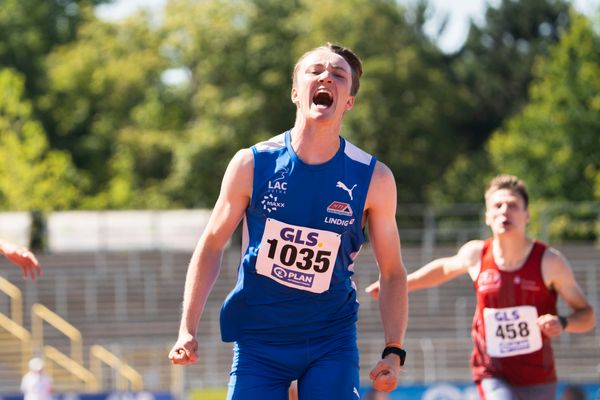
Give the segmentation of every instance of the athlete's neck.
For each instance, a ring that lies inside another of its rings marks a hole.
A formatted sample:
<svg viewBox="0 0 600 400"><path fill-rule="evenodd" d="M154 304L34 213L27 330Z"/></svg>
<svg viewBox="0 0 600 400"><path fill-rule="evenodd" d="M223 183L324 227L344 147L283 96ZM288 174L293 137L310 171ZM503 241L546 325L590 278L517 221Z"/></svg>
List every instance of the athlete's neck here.
<svg viewBox="0 0 600 400"><path fill-rule="evenodd" d="M492 249L494 260L499 269L507 271L513 271L521 268L529 255L535 241L525 237L520 240L504 240L500 237L495 237L492 243Z"/></svg>
<svg viewBox="0 0 600 400"><path fill-rule="evenodd" d="M299 158L304 162L308 164L321 164L326 162L333 158L339 149L340 144L339 129L326 129L326 127L321 127L304 125L299 127L296 125L291 129L290 136L292 147Z"/></svg>

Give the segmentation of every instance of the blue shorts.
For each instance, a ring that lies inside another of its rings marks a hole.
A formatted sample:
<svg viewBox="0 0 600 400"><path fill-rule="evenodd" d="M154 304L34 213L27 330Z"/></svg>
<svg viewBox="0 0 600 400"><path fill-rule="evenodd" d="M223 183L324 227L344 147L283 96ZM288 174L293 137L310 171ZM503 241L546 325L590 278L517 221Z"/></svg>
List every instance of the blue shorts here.
<svg viewBox="0 0 600 400"><path fill-rule="evenodd" d="M243 341L235 342L233 362L228 387L228 400L288 400L288 387L293 380L298 380L298 400L308 399L313 400L354 400L359 399L359 356L355 332L346 333L331 337L312 339L294 343L271 343Z"/></svg>

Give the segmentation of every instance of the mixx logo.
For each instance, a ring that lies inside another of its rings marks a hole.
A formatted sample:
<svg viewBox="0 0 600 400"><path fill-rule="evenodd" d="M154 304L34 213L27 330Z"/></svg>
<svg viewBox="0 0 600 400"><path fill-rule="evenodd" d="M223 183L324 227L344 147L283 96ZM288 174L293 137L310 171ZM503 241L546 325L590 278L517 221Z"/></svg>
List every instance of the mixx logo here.
<svg viewBox="0 0 600 400"><path fill-rule="evenodd" d="M270 193L270 194L264 196L262 201L261 202L263 209L269 213L270 213L277 210L277 209L285 207L285 203L280 201L278 201L278 197Z"/></svg>
<svg viewBox="0 0 600 400"><path fill-rule="evenodd" d="M314 274L309 274L297 271L293 271L282 267L278 265L274 265L272 270L271 275L283 281L297 285L297 286L312 287L314 279Z"/></svg>

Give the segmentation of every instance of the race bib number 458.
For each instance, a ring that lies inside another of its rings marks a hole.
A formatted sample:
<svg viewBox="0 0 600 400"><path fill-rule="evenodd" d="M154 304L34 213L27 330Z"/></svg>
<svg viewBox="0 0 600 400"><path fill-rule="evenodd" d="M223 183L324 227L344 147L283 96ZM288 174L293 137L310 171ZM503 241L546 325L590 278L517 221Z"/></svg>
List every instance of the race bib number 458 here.
<svg viewBox="0 0 600 400"><path fill-rule="evenodd" d="M531 353L541 349L542 343L541 332L537 324L538 313L536 308L532 306L516 306L518 307L498 308L484 308L484 320L486 337L487 353L492 357L507 357Z"/></svg>
<svg viewBox="0 0 600 400"><path fill-rule="evenodd" d="M258 254L256 265L257 273L270 278L283 285L290 287L315 293L322 293L329 288L336 258L340 243L340 234L329 231L309 228L287 224L268 218L265 227Z"/></svg>

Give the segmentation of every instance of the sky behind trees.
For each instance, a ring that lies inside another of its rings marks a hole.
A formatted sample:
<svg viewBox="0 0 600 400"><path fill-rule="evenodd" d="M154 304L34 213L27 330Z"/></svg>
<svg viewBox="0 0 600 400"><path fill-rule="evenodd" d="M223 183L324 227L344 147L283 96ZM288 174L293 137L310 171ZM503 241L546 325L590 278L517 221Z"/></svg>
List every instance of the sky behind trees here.
<svg viewBox="0 0 600 400"><path fill-rule="evenodd" d="M481 25L484 21L484 15L487 3L497 7L501 0L430 0L434 16L426 25L426 32L434 37L446 18L448 19L443 34L438 38L437 43L444 52L451 53L459 49L466 41L470 19ZM110 20L115 20L131 14L141 7L153 10L160 10L166 0L117 0L111 4L105 4L98 6L98 16ZM600 14L600 0L574 0L575 9L587 15ZM412 4L416 0L398 0L403 4Z"/></svg>

